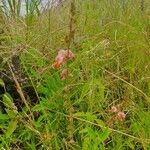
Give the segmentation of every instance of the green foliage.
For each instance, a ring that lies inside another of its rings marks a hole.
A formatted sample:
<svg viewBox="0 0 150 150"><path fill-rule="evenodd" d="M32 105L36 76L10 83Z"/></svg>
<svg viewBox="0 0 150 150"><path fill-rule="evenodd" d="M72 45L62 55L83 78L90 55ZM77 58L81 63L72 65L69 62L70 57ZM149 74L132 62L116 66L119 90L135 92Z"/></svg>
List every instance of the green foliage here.
<svg viewBox="0 0 150 150"><path fill-rule="evenodd" d="M22 0L8 0L2 2L2 7L0 7L0 19L3 20L2 25L4 29L4 33L0 35L0 55L5 62L15 55L19 56L21 68L16 74L14 70L14 77L12 72L8 73L9 79L3 77L5 72L0 73L0 131L0 149L52 149L57 150L61 149L86 150L106 150L143 149L145 150L150 149L150 125L149 121L150 111L150 81L150 64L149 66L150 33L149 29L150 25L149 19L150 11L149 7L150 2L145 0L144 13L140 9L140 4L138 0L84 0L71 1L75 3L74 18L71 17L70 1L65 1L62 5L40 12L40 0L26 1L26 16L20 16L21 4ZM55 69L51 67L54 62L59 49L67 49L67 36L72 34L68 32L73 32L74 37L70 43L70 49L75 55L75 59L62 64L60 68ZM68 68L68 75L66 79L62 81L60 75L62 70ZM20 71L27 80L20 82L18 73ZM126 114L124 119L120 120L117 114L120 111ZM115 106L118 112L111 112L111 106ZM0 70L9 70L1 66ZM17 91L9 90L13 87ZM7 80L12 82L9 86ZM75 29L73 31L69 28ZM1 39L4 39L2 43Z"/></svg>

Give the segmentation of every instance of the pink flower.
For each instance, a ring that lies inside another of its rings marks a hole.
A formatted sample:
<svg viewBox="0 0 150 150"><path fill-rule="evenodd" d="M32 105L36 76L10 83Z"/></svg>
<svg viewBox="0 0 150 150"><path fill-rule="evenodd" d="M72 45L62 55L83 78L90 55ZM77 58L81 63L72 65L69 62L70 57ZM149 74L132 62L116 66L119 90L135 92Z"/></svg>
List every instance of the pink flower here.
<svg viewBox="0 0 150 150"><path fill-rule="evenodd" d="M68 75L68 69L63 69L60 75L62 80L65 80Z"/></svg>
<svg viewBox="0 0 150 150"><path fill-rule="evenodd" d="M63 63L65 60L65 56L61 55L57 55L55 59L56 62L60 64L64 64Z"/></svg>
<svg viewBox="0 0 150 150"><path fill-rule="evenodd" d="M64 62L66 57L66 53L65 50L60 50L57 55L55 59L55 61L52 65L53 68L59 68Z"/></svg>
<svg viewBox="0 0 150 150"><path fill-rule="evenodd" d="M110 110L108 111L111 112L117 112L119 110L115 107L117 106L112 106Z"/></svg>
<svg viewBox="0 0 150 150"><path fill-rule="evenodd" d="M56 69L54 68L58 68L68 59L72 59L76 56L69 50L59 50L59 51L55 59L55 61L52 65L52 68Z"/></svg>
<svg viewBox="0 0 150 150"><path fill-rule="evenodd" d="M117 114L117 118L121 121L123 121L125 119L126 115L124 112L118 112Z"/></svg>
<svg viewBox="0 0 150 150"><path fill-rule="evenodd" d="M66 55L68 59L72 59L71 60L75 58L74 52L73 54L72 51L68 50L67 51L67 55Z"/></svg>
<svg viewBox="0 0 150 150"><path fill-rule="evenodd" d="M59 68L61 64L57 62L55 62L52 64L52 68L56 69Z"/></svg>

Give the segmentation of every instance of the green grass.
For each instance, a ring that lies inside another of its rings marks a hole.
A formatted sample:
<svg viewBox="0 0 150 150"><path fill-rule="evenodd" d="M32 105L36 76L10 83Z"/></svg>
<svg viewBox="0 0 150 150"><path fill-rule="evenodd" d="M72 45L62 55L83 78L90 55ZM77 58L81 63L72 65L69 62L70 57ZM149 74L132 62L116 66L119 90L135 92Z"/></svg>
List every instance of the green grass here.
<svg viewBox="0 0 150 150"><path fill-rule="evenodd" d="M32 4L26 6L27 16L20 16L20 5L21 1L16 2L12 0L7 0L10 2L8 6L10 11L8 16L5 11L6 5L0 9L1 14L0 17L1 22L0 26L4 31L0 36L0 70L10 70L9 76L13 78L14 83L5 83L3 77L0 77L0 84L5 90L0 96L0 134L0 149L24 150L48 149L57 150L61 149L88 150L138 150L142 149L146 150L150 150L150 56L150 4L149 0L145 0L144 12L141 12L140 3L138 0L110 0L87 0L65 1L63 5L40 12L38 6L40 1L34 0ZM58 69L51 68L59 49L69 49L75 54L75 59L67 62ZM15 55L19 55L21 66L21 71L27 79L24 83L20 83L16 72L10 68L11 58ZM127 115L122 122L116 117L116 113L109 112L110 106L115 106ZM60 77L60 73L64 68L68 68L69 74L66 80L62 81ZM19 96L16 98L14 91L10 90L12 85L16 90ZM33 91L26 92L32 87Z"/></svg>

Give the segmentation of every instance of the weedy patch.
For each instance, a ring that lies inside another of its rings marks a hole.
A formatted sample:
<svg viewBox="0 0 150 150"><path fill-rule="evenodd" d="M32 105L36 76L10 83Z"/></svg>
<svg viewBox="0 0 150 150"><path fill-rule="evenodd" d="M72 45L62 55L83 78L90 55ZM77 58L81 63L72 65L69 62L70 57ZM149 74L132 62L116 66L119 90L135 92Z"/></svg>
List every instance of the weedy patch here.
<svg viewBox="0 0 150 150"><path fill-rule="evenodd" d="M145 150L150 149L150 126L149 119L150 113L149 109L150 103L150 77L149 52L150 48L149 39L149 19L150 14L149 9L150 4L148 0L135 1L131 0L125 1L111 0L85 0L71 0L61 1L60 5L56 5L50 2L40 11L41 5L40 0L26 1L26 15L22 16L20 11L23 4L22 1L7 0L2 2L2 8L0 5L0 112L0 149L22 149L79 150L111 150L126 149L137 150L141 149Z"/></svg>

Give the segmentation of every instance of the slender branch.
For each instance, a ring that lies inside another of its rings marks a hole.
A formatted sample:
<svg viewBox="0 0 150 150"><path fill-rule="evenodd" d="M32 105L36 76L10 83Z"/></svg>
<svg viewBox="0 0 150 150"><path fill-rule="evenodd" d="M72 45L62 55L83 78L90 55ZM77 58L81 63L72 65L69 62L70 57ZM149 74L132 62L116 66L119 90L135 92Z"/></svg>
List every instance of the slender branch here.
<svg viewBox="0 0 150 150"><path fill-rule="evenodd" d="M34 117L28 104L25 97L21 87L15 75L15 74L12 69L10 64L8 62L8 66L11 72L13 80L14 80L18 94L19 94L21 99L30 113L30 114L32 117L33 119Z"/></svg>

